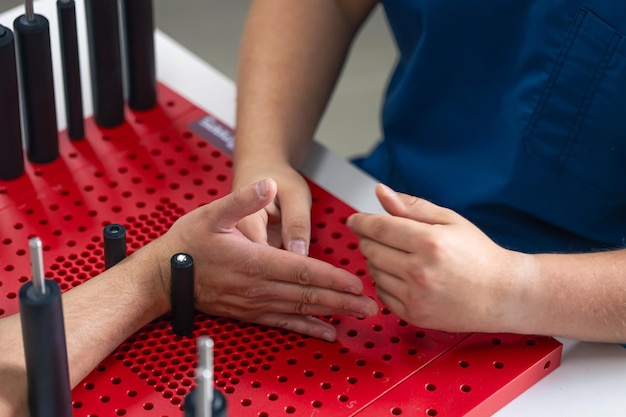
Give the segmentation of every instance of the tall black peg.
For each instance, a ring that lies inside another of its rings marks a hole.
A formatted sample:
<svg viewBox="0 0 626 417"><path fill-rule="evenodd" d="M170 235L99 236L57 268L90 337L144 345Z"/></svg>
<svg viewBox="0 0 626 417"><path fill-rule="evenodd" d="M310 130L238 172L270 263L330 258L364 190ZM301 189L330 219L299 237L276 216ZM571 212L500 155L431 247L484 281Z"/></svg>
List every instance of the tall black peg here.
<svg viewBox="0 0 626 417"><path fill-rule="evenodd" d="M30 239L29 244L33 275L32 281L25 283L20 289L19 294L20 316L21 320L28 388L28 404L31 417L73 417L67 353L60 287L54 280L44 280L41 240L35 237Z"/></svg>
<svg viewBox="0 0 626 417"><path fill-rule="evenodd" d="M143 111L151 109L157 104L157 92L154 37L154 16L152 0L121 0L121 8L124 33L126 80L128 105L132 110Z"/></svg>
<svg viewBox="0 0 626 417"><path fill-rule="evenodd" d="M43 164L51 162L57 159L59 155L58 142L58 134L50 40L49 22L44 16L34 13L32 0L26 0L26 13L14 19L14 27L17 49L19 79L22 103L23 126L28 159L34 163Z"/></svg>
<svg viewBox="0 0 626 417"><path fill-rule="evenodd" d="M173 332L177 335L184 336L188 336L193 332L194 310L194 264L193 259L190 255L183 253L177 253L171 257L170 261L171 267L171 292L172 324Z"/></svg>
<svg viewBox="0 0 626 417"><path fill-rule="evenodd" d="M0 69L0 133L0 176L0 180L10 180L20 177L24 171L24 160L20 119L19 100L19 88L17 75L14 36L10 29L0 25Z"/></svg>
<svg viewBox="0 0 626 417"><path fill-rule="evenodd" d="M120 45L118 0L85 0L87 30L88 36L93 103L94 119L97 125L106 128L116 127L124 122L124 105L122 67Z"/></svg>
<svg viewBox="0 0 626 417"><path fill-rule="evenodd" d="M57 12L59 27L60 44L63 74L67 128L68 137L73 140L81 140L84 136L84 119L79 55L75 6L74 0L57 0Z"/></svg>

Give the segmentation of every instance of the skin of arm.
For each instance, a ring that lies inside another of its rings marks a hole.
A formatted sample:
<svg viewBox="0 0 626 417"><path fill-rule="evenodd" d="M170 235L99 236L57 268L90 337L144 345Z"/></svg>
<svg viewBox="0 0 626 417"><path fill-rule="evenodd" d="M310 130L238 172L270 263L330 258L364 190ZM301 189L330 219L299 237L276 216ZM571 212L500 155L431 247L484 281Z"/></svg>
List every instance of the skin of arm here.
<svg viewBox="0 0 626 417"><path fill-rule="evenodd" d="M66 293L62 297L71 385L75 386L104 358L134 332L169 310L170 257L176 252L186 252L194 258L196 282L195 295L196 308L209 314L222 315L261 324L289 329L331 341L336 338L334 326L310 316L341 313L363 317L376 315L379 307L372 299L361 294L363 288L361 280L341 269L321 261L252 242L237 230L236 224L239 219L260 209L275 197L277 184L271 180L263 180L188 213L173 224L169 231L111 268ZM27 416L27 384L22 342L20 316L16 314L0 320L0 417Z"/></svg>
<svg viewBox="0 0 626 417"><path fill-rule="evenodd" d="M360 236L360 244L381 301L400 317L417 326L455 332L505 332L559 336L588 341L625 343L626 339L626 285L624 279L626 268L626 250L579 254L526 254L505 249L497 245L476 227L457 213L419 198L395 192L380 184L376 189L378 198L390 215L356 213L348 219L348 226Z"/></svg>
<svg viewBox="0 0 626 417"><path fill-rule="evenodd" d="M296 170L304 160L315 130L335 85L355 34L378 2L370 0L256 0L252 4L242 37L237 84L237 115L233 189L266 177L274 178L278 184L278 195L275 202L262 211L240 222L239 227L252 241L263 242L301 254L307 254L310 240L310 215L311 195L306 182Z"/></svg>

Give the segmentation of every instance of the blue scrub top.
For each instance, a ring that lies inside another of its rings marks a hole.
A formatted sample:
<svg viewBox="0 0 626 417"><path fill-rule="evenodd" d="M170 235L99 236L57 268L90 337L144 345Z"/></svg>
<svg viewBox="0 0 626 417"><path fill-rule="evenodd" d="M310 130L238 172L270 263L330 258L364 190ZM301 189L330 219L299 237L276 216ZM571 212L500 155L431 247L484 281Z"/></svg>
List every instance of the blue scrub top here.
<svg viewBox="0 0 626 417"><path fill-rule="evenodd" d="M382 115L384 138L370 156L354 162L366 171L397 190L416 195L459 212L504 247L527 252L578 252L626 246L626 39L626 1L536 0L382 0L399 50L399 60L389 84Z"/></svg>

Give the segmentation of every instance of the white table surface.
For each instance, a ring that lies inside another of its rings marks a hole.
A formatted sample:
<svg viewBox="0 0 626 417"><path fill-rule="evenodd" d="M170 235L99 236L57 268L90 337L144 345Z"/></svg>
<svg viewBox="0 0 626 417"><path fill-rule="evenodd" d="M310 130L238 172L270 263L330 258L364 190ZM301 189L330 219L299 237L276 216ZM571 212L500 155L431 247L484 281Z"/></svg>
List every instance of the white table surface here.
<svg viewBox="0 0 626 417"><path fill-rule="evenodd" d="M497 417L560 416L626 416L626 349L619 345L588 343L559 339L564 345L561 366L519 396L496 413ZM230 126L234 126L235 114L235 83L157 29L155 38L158 79L203 109L217 117ZM374 196L375 180L366 175L343 159L316 143L303 168L304 173L315 182L357 210L368 212L383 212ZM59 130L65 128L62 81L56 12L56 2L52 0L38 0L34 6L35 12L46 16L50 22L53 63L55 70L55 89ZM84 106L85 114L90 115L92 111L87 44L83 2L76 1ZM25 12L21 6L0 14L0 24L12 29L14 19Z"/></svg>

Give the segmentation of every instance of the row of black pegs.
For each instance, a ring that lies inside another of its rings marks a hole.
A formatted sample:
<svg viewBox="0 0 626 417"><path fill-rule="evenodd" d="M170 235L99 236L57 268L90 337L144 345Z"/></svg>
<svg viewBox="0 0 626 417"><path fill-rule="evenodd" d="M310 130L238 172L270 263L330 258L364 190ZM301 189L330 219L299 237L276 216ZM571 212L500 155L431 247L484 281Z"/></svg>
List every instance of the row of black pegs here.
<svg viewBox="0 0 626 417"><path fill-rule="evenodd" d="M72 417L72 406L68 362L61 293L60 288L56 281L44 279L42 244L37 236L29 240L32 275L32 280L24 284L19 291L20 310L27 376L29 413L31 417ZM186 397L184 403L185 417L227 417L227 404L224 395L213 387L213 340L205 335L197 338L198 365L196 369L196 386ZM185 253L176 253L170 259L171 275L172 332L178 336L193 337L194 271L193 257ZM126 230L122 224L108 224L103 231L104 261L105 269L109 269L127 257Z"/></svg>
<svg viewBox="0 0 626 417"><path fill-rule="evenodd" d="M59 136L56 111L49 21L45 16L35 13L32 0L25 0L25 13L14 20L12 30L0 24L0 130L0 180L12 180L20 177L25 171L24 146L28 162L36 164L48 164L59 158ZM154 41L154 21L152 0L114 0L84 0L88 42L94 121L99 127L112 128L121 125L125 119L125 98L131 110L144 111L153 108L157 102L157 94ZM68 138L81 141L85 135L76 14L74 0L57 0L57 11Z"/></svg>

